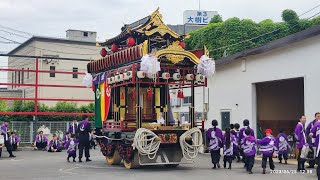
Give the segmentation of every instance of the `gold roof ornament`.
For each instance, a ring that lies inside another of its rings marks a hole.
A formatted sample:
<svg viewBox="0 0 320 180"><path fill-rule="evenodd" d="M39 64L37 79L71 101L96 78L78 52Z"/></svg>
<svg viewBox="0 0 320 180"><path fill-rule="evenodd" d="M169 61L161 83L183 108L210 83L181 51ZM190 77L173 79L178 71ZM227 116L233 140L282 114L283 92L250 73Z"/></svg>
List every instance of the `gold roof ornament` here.
<svg viewBox="0 0 320 180"><path fill-rule="evenodd" d="M136 30L136 32L144 33L148 36L150 36L156 33L162 34L160 35L163 36L166 34L170 34L172 37L176 38L178 38L181 36L175 32L168 27L162 20L162 16L159 11L159 8L151 14L149 22L144 26L139 29Z"/></svg>

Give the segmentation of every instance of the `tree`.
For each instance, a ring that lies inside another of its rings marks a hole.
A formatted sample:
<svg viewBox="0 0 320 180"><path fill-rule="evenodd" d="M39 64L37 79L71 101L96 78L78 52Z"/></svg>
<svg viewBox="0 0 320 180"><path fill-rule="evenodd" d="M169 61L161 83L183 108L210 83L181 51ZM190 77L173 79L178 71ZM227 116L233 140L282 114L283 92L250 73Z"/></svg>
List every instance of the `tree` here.
<svg viewBox="0 0 320 180"><path fill-rule="evenodd" d="M282 15L285 22L273 22L270 18L257 23L249 19L241 19L234 17L218 23L211 23L204 27L190 32L190 37L185 40L187 50L203 48L205 46L209 49L211 58L218 59L222 58L224 54L231 55L242 51L260 46L272 41L306 29L320 24L320 18L318 17L311 20L304 19L300 19L293 10L284 10Z"/></svg>
<svg viewBox="0 0 320 180"><path fill-rule="evenodd" d="M210 21L210 23L218 23L223 22L222 17L219 15L215 15Z"/></svg>
<svg viewBox="0 0 320 180"><path fill-rule="evenodd" d="M288 23L290 24L294 24L298 22L299 18L296 12L292 10L288 9L287 9L283 11L282 14L282 19L283 21Z"/></svg>

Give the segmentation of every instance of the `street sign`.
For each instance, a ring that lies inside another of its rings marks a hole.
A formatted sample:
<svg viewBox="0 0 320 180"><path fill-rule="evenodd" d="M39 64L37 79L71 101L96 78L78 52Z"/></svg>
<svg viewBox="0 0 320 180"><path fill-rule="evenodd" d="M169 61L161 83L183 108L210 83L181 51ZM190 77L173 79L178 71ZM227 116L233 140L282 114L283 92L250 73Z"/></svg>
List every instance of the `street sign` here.
<svg viewBox="0 0 320 180"><path fill-rule="evenodd" d="M217 11L211 11L193 10L185 10L183 14L183 23L186 24L209 24L210 20L216 15L218 15Z"/></svg>

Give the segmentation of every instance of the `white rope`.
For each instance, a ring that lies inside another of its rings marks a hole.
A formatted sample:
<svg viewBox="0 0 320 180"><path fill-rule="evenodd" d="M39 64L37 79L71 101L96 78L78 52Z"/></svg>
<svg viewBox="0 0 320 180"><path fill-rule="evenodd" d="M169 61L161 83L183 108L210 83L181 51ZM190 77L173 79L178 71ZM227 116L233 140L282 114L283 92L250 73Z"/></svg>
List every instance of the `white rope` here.
<svg viewBox="0 0 320 180"><path fill-rule="evenodd" d="M200 147L202 146L203 142L201 130L199 128L195 127L182 134L179 139L181 148L183 155L186 160L192 160L198 155ZM189 139L191 139L191 144L186 141Z"/></svg>
<svg viewBox="0 0 320 180"><path fill-rule="evenodd" d="M136 148L138 151L140 155L147 155L149 159L154 159L160 146L161 141L159 137L156 134L149 130L144 128L141 128L136 131L135 136L133 142L133 146L134 150Z"/></svg>

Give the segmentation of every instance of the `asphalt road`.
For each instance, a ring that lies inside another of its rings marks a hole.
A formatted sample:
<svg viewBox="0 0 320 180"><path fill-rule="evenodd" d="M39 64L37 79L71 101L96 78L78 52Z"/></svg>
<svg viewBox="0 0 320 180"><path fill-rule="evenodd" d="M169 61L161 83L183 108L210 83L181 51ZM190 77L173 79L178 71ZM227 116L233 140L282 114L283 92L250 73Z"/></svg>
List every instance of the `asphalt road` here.
<svg viewBox="0 0 320 180"><path fill-rule="evenodd" d="M291 172L289 170L296 170L296 165L284 165L276 163L276 170L288 170L287 173L281 172L277 172L270 174L269 169L266 175L261 174L261 162L257 160L253 172L254 174L250 175L245 172L242 163L233 163L233 170L223 169L211 169L210 156L208 155L199 155L194 164L185 164L175 168L166 168L162 166L150 166L138 169L132 170L125 169L123 166L109 166L105 164L105 160L99 150L91 150L92 162L74 163L68 163L66 160L66 152L56 153L51 153L40 151L19 151L14 154L18 157L16 158L7 158L8 156L7 152L3 152L3 156L0 160L0 180L30 179L53 180L59 179L74 180L101 179L114 180L199 180L206 180L210 179L221 180L233 179L246 180L256 179L263 180L295 180L316 179L316 171L314 168L312 173L304 173L306 174Z"/></svg>

